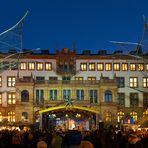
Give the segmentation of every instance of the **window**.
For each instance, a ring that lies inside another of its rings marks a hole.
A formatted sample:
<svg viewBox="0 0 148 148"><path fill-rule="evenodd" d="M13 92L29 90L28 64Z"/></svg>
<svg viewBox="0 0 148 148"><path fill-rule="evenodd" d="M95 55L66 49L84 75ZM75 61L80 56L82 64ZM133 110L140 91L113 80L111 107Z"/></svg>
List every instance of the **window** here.
<svg viewBox="0 0 148 148"><path fill-rule="evenodd" d="M28 70L35 70L35 63L33 62L29 62L28 65Z"/></svg>
<svg viewBox="0 0 148 148"><path fill-rule="evenodd" d="M124 116L124 112L120 111L116 114L118 115L117 118L117 122L121 122L121 120L122 120Z"/></svg>
<svg viewBox="0 0 148 148"><path fill-rule="evenodd" d="M118 105L123 106L125 105L125 93L117 93L117 101Z"/></svg>
<svg viewBox="0 0 148 148"><path fill-rule="evenodd" d="M138 63L138 69L137 67L138 71L143 71L144 69L144 63Z"/></svg>
<svg viewBox="0 0 148 148"><path fill-rule="evenodd" d="M52 81L57 81L58 79L58 77L49 77L49 80Z"/></svg>
<svg viewBox="0 0 148 148"><path fill-rule="evenodd" d="M0 112L0 121L1 123L3 118L2 117L2 112Z"/></svg>
<svg viewBox="0 0 148 148"><path fill-rule="evenodd" d="M38 71L42 71L43 69L43 63L39 62L37 64L37 69Z"/></svg>
<svg viewBox="0 0 148 148"><path fill-rule="evenodd" d="M105 115L105 121L107 122L111 122L112 120L112 114L110 112L106 112Z"/></svg>
<svg viewBox="0 0 148 148"><path fill-rule="evenodd" d="M37 89L36 92L36 104L43 104L44 102L44 90L42 89Z"/></svg>
<svg viewBox="0 0 148 148"><path fill-rule="evenodd" d="M90 81L96 81L96 77L88 77L87 80Z"/></svg>
<svg viewBox="0 0 148 148"><path fill-rule="evenodd" d="M56 88L55 90L49 90L49 99L52 100L57 100L57 96L58 96Z"/></svg>
<svg viewBox="0 0 148 148"><path fill-rule="evenodd" d="M21 102L29 102L29 92L27 90L23 90L21 93Z"/></svg>
<svg viewBox="0 0 148 148"><path fill-rule="evenodd" d="M131 63L130 66L130 70L132 71L136 71L136 64L135 63Z"/></svg>
<svg viewBox="0 0 148 148"><path fill-rule="evenodd" d="M8 122L15 122L15 113L11 111L9 112L8 113Z"/></svg>
<svg viewBox="0 0 148 148"><path fill-rule="evenodd" d="M36 82L39 83L44 83L45 81L45 77L41 76L37 76L36 78Z"/></svg>
<svg viewBox="0 0 148 148"><path fill-rule="evenodd" d="M120 71L120 63L114 63L113 66L114 71Z"/></svg>
<svg viewBox="0 0 148 148"><path fill-rule="evenodd" d="M98 98L98 91L96 90L90 90L89 96L90 98L90 103L97 103L98 101L97 102Z"/></svg>
<svg viewBox="0 0 148 148"><path fill-rule="evenodd" d="M52 63L47 63L46 61L45 66L45 70L47 71L51 71L52 69Z"/></svg>
<svg viewBox="0 0 148 148"><path fill-rule="evenodd" d="M130 77L129 80L130 85L129 83L130 87L136 88L137 86L138 88L138 78L136 77Z"/></svg>
<svg viewBox="0 0 148 148"><path fill-rule="evenodd" d="M22 120L24 120L24 121L28 119L28 113L27 112L23 112L22 115Z"/></svg>
<svg viewBox="0 0 148 148"><path fill-rule="evenodd" d="M134 122L137 121L137 112L133 112L135 111L131 112L130 111L130 115L134 120Z"/></svg>
<svg viewBox="0 0 148 148"><path fill-rule="evenodd" d="M80 70L82 71L86 71L87 69L87 63L81 63L80 66Z"/></svg>
<svg viewBox="0 0 148 148"><path fill-rule="evenodd" d="M21 62L20 65L20 70L26 70L27 68L27 63L25 62Z"/></svg>
<svg viewBox="0 0 148 148"><path fill-rule="evenodd" d="M18 70L19 62L17 61L11 61L11 70Z"/></svg>
<svg viewBox="0 0 148 148"><path fill-rule="evenodd" d="M83 81L83 77L75 77L75 80L78 81Z"/></svg>
<svg viewBox="0 0 148 148"><path fill-rule="evenodd" d="M143 93L143 107L146 108L148 107L148 93Z"/></svg>
<svg viewBox="0 0 148 148"><path fill-rule="evenodd" d="M97 63L97 70L99 71L103 71L104 70L104 66L103 63Z"/></svg>
<svg viewBox="0 0 148 148"><path fill-rule="evenodd" d="M128 71L128 63L122 63L122 71Z"/></svg>
<svg viewBox="0 0 148 148"><path fill-rule="evenodd" d="M139 101L138 97L138 93L130 93L130 106L133 107L138 107L138 101Z"/></svg>
<svg viewBox="0 0 148 148"><path fill-rule="evenodd" d="M78 101L83 100L84 100L84 90L82 89L78 89L76 90L76 94L77 100L80 100Z"/></svg>
<svg viewBox="0 0 148 148"><path fill-rule="evenodd" d="M7 79L7 86L10 87L14 87L16 82L16 78L13 76L8 76Z"/></svg>
<svg viewBox="0 0 148 148"><path fill-rule="evenodd" d="M3 61L3 70L10 70L10 63L7 61Z"/></svg>
<svg viewBox="0 0 148 148"><path fill-rule="evenodd" d="M71 99L71 90L69 89L64 89L63 92L63 98L64 100L69 99Z"/></svg>
<svg viewBox="0 0 148 148"><path fill-rule="evenodd" d="M125 87L125 82L124 77L116 77L118 88L121 88Z"/></svg>
<svg viewBox="0 0 148 148"><path fill-rule="evenodd" d="M95 63L89 63L89 70L91 71L95 71Z"/></svg>
<svg viewBox="0 0 148 148"><path fill-rule="evenodd" d="M148 71L148 62L145 66L146 71Z"/></svg>
<svg viewBox="0 0 148 148"><path fill-rule="evenodd" d="M148 116L148 109L144 112L143 113L143 117L144 117Z"/></svg>
<svg viewBox="0 0 148 148"><path fill-rule="evenodd" d="M105 102L107 103L112 102L112 92L110 90L106 90L105 93Z"/></svg>
<svg viewBox="0 0 148 148"><path fill-rule="evenodd" d="M2 105L2 93L0 93L0 105Z"/></svg>
<svg viewBox="0 0 148 148"><path fill-rule="evenodd" d="M62 79L64 81L70 81L71 79L71 77L69 76L63 76Z"/></svg>
<svg viewBox="0 0 148 148"><path fill-rule="evenodd" d="M143 86L144 88L148 88L148 77L144 77L143 80Z"/></svg>
<svg viewBox="0 0 148 148"><path fill-rule="evenodd" d="M110 63L106 63L105 66L105 70L107 71L111 71L112 69L112 64Z"/></svg>
<svg viewBox="0 0 148 148"><path fill-rule="evenodd" d="M7 96L8 104L15 104L16 102L15 97L15 93L8 93Z"/></svg>
<svg viewBox="0 0 148 148"><path fill-rule="evenodd" d="M0 76L0 87L2 87L2 76Z"/></svg>

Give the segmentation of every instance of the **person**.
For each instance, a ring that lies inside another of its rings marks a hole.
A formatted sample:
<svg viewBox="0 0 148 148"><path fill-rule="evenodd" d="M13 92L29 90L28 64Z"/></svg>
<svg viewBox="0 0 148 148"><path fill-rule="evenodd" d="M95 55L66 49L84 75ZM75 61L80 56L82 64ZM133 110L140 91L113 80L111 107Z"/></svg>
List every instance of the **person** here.
<svg viewBox="0 0 148 148"><path fill-rule="evenodd" d="M82 140L80 145L79 148L94 148L93 144L89 141L85 140Z"/></svg>
<svg viewBox="0 0 148 148"><path fill-rule="evenodd" d="M37 144L37 148L47 148L47 146L46 142L41 140L41 142L40 140Z"/></svg>
<svg viewBox="0 0 148 148"><path fill-rule="evenodd" d="M62 142L62 138L59 134L58 132L54 132L52 136L51 145L52 148L61 148Z"/></svg>

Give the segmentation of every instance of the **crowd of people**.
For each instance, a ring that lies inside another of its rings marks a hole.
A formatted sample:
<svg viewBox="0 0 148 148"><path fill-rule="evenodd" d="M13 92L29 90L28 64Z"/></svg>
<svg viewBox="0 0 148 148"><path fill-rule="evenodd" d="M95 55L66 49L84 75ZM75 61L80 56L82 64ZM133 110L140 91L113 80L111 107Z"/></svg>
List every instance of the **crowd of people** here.
<svg viewBox="0 0 148 148"><path fill-rule="evenodd" d="M40 131L32 130L20 131L15 129L13 130L1 130L0 133L0 148L147 148L148 146L148 130L135 131L131 130L125 131L121 130L117 131L112 127L111 127L107 129L98 129L90 131L80 131L76 130L66 131L58 130L60 131Z"/></svg>

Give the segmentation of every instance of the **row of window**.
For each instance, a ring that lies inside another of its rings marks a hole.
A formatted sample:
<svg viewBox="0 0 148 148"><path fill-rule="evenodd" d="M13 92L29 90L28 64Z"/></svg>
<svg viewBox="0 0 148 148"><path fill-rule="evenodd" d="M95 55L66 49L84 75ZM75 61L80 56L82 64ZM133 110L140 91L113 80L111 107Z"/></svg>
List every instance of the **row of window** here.
<svg viewBox="0 0 148 148"><path fill-rule="evenodd" d="M103 70L109 71L113 71L111 70L117 71L121 71L119 70L125 71L129 71L127 70L134 71L144 71L144 70L148 71L148 63L144 64L146 63L97 63L93 62L91 63L83 62L81 63L80 64L80 70L83 71L88 71L86 70L92 71L96 71L94 70L101 71L105 71ZM8 69L15 70L19 69L22 70L35 70L35 69L39 71L45 70L47 71L51 71L52 69L52 63L50 62L22 62L18 63L18 61L14 61L10 62L6 61L4 61L0 63L0 70L10 70Z"/></svg>
<svg viewBox="0 0 148 148"><path fill-rule="evenodd" d="M113 71L111 70L118 71L129 71L127 70L134 71L144 71L144 70L148 71L148 64L140 63L89 63L83 62L85 63L80 63L80 70L83 71L88 71L86 70L92 71L96 71L94 70L101 71L105 71L103 70L109 71Z"/></svg>
<svg viewBox="0 0 148 148"><path fill-rule="evenodd" d="M130 77L129 80L129 87L133 88L137 88L138 86L138 77ZM10 87L15 87L16 81L16 77L14 76L8 76L7 79L7 86ZM116 77L118 87L121 88L125 87L125 78L123 77ZM142 80L143 88L148 88L148 77L143 77ZM45 81L45 77L36 77L36 80L39 81ZM96 77L88 77L88 79L86 80L91 81L96 81ZM83 77L75 77L75 80L78 81L83 81ZM2 87L2 78L0 75L0 87ZM69 79L65 79L65 78L64 76L63 80L70 80L70 77ZM51 81L53 80L49 78Z"/></svg>
<svg viewBox="0 0 148 148"><path fill-rule="evenodd" d="M138 107L139 101L139 97L138 93L130 93L129 96L130 102L130 106L133 107ZM37 89L36 92L36 100L35 98L36 104L40 104L44 103L44 90L42 89ZM90 103L98 103L98 90L94 89L90 90L89 91L89 97ZM117 96L117 104L121 106L125 106L125 100L126 98L125 93L118 93ZM58 90L56 89L51 89L50 91L49 89L48 99L51 100L58 100ZM106 103L109 103L113 101L112 94L113 93L109 90L106 90L104 94L104 98ZM27 90L23 90L21 93L21 102L29 102L29 92ZM84 100L84 89L77 89L76 92L76 100L80 101ZM63 92L63 97L61 97L65 100L68 99L72 99L71 98L72 93L70 89L64 89ZM8 99L8 104L15 104L15 93L8 93L7 97ZM143 106L148 106L148 95L147 93L143 93ZM2 104L2 94L0 94L0 104Z"/></svg>
<svg viewBox="0 0 148 148"><path fill-rule="evenodd" d="M2 122L4 118L7 118L8 120L8 122L15 122L15 117L16 119L15 112L11 111L7 113L7 116L3 116L1 111L0 113L0 122ZM27 112L23 112L22 115L22 120L26 121L24 120L28 119L28 113Z"/></svg>
<svg viewBox="0 0 148 148"><path fill-rule="evenodd" d="M127 123L136 122L138 118L138 116L137 112L133 111L129 113L130 114L125 117L125 113L121 111L120 110L117 114L117 122ZM8 112L7 117L2 116L2 112L0 112L0 121L1 123L3 119L6 118L8 119L8 122L15 122L15 117L16 119L15 113L13 111L9 111L11 112ZM112 113L110 112L106 112L105 115L105 121L107 122L111 122L113 117ZM26 121L24 120L28 119L28 114L27 112L23 112L22 115L22 120ZM147 114L148 116L148 112L146 111L144 113L143 111L143 116L144 118ZM133 121L130 120L132 119Z"/></svg>

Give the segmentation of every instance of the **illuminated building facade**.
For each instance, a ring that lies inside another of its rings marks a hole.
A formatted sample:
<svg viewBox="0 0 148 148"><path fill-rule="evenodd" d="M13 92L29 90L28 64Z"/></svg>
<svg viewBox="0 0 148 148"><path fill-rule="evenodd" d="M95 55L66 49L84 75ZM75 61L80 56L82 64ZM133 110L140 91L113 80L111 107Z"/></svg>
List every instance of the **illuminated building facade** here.
<svg viewBox="0 0 148 148"><path fill-rule="evenodd" d="M1 61L0 66L1 73L0 76L0 120L1 124L6 118L10 123L12 122L16 123L23 122L33 123L39 121L39 111L46 110L46 109L51 112L53 107L60 107L65 105L65 99L72 99L73 103L72 104L75 108L75 114L78 118L85 110L95 113L95 121L97 125L100 122L109 123L109 124L126 122L126 118L130 116L134 121L134 122L139 120L147 114L148 104L148 54L134 56L130 55L125 55L119 51L112 54L107 54L105 50L101 50L95 54L91 54L91 51L87 50L83 51L82 54L77 54L75 50L65 48L59 51L50 54L48 50L44 50L39 53L36 53L32 51L24 50L24 53L20 55L13 53L1 53L0 56ZM66 117L68 113L63 112ZM61 107L60 112L64 111ZM14 55L9 57L7 56L13 54Z"/></svg>

